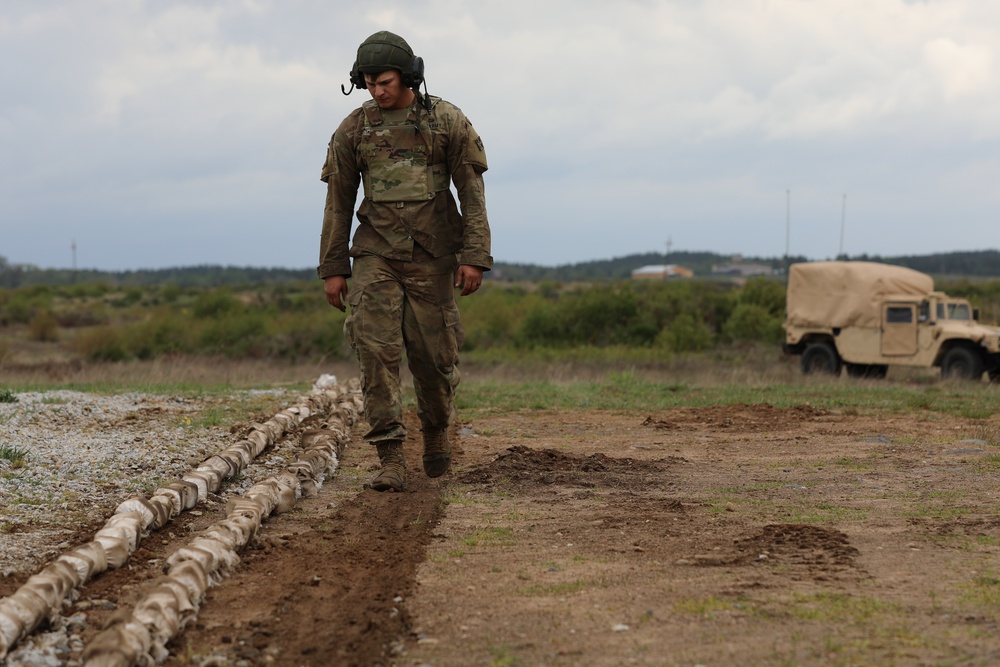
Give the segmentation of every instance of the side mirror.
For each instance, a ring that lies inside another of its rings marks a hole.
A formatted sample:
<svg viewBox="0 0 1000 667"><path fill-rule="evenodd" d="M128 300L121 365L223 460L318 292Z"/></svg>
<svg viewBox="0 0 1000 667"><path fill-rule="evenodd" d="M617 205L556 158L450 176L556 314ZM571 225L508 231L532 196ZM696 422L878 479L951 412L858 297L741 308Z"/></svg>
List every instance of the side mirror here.
<svg viewBox="0 0 1000 667"><path fill-rule="evenodd" d="M972 316L973 320L978 322L980 318L980 310L977 308L973 308L972 312Z"/></svg>

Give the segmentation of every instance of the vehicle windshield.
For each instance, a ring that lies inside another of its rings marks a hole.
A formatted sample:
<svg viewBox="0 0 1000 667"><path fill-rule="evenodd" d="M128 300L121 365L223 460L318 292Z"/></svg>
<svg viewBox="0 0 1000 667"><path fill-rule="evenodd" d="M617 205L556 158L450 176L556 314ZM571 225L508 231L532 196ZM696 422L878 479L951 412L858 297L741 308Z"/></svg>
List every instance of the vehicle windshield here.
<svg viewBox="0 0 1000 667"><path fill-rule="evenodd" d="M970 306L966 303L957 302L937 303L937 315L938 319L947 319L952 320L967 321L971 320Z"/></svg>

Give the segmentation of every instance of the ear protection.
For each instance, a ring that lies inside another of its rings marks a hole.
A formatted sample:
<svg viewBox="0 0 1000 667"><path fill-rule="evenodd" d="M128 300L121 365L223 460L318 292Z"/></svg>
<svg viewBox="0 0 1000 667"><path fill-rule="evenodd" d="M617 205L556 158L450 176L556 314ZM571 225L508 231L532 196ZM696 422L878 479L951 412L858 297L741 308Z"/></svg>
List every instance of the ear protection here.
<svg viewBox="0 0 1000 667"><path fill-rule="evenodd" d="M412 59L407 70L401 70L401 77L403 85L408 88L415 89L419 87L424 81L424 63L422 58L418 56L412 56ZM363 73L359 71L357 59L350 70L350 81L352 85L351 89L356 88L362 90L367 90L367 85ZM349 94L351 90L346 90L341 86L343 94Z"/></svg>

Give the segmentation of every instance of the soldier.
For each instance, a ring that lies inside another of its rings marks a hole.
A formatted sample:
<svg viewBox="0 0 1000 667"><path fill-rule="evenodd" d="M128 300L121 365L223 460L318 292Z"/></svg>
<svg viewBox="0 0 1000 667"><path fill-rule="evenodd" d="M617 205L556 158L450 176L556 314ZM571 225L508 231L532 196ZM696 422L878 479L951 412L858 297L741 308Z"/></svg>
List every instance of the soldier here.
<svg viewBox="0 0 1000 667"><path fill-rule="evenodd" d="M328 184L318 270L328 302L342 311L351 304L344 331L360 363L365 417L370 427L364 438L377 448L381 469L370 485L373 489L401 491L405 482L404 437L399 371L404 348L413 379L424 446L423 469L430 478L444 475L452 461L448 430L459 375L457 370L460 324L453 288L460 288L464 297L480 288L484 272L492 267L483 177L488 165L482 141L460 108L418 90L423 78L423 62L400 36L381 30L360 44L351 74L351 88L367 89L372 98L346 117L332 137L320 179ZM361 184L365 193L357 212L359 225L348 250L353 208ZM453 181L461 207L460 213L449 186Z"/></svg>

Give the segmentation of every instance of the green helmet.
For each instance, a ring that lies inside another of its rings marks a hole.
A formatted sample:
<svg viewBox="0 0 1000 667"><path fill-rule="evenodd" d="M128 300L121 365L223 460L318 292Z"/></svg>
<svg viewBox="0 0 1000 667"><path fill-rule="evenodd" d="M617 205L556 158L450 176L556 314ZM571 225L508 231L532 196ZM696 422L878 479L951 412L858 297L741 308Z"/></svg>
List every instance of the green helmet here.
<svg viewBox="0 0 1000 667"><path fill-rule="evenodd" d="M403 38L388 31L380 31L370 36L359 46L355 63L351 73L351 80L359 89L366 89L364 74L378 74L390 69L395 69L401 71L403 84L411 88L417 88L423 80L423 62L421 58L414 56L411 48Z"/></svg>

